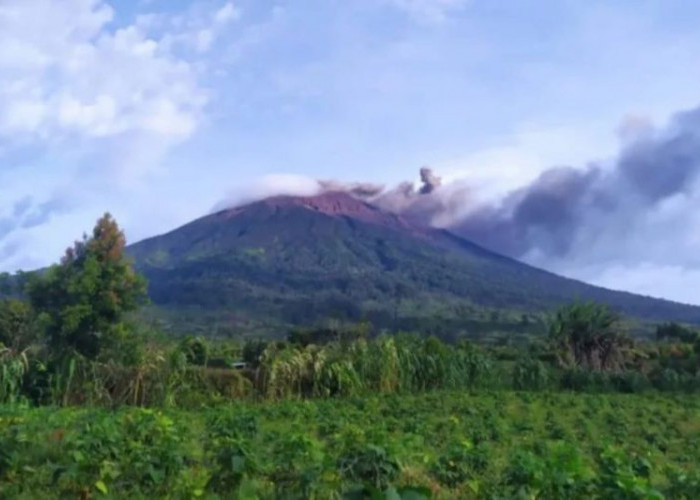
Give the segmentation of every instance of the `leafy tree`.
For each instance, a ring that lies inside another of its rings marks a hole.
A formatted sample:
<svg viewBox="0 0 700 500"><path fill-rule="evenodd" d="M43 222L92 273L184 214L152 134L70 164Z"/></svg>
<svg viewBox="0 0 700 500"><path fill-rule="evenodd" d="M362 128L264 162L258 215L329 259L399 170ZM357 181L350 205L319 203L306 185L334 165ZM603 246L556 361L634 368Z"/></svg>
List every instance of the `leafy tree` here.
<svg viewBox="0 0 700 500"><path fill-rule="evenodd" d="M45 327L48 343L58 353L69 351L77 352L89 358L95 358L119 328L125 313L135 309L145 300L146 281L134 271L130 261L124 256L125 236L111 215L105 214L96 224L91 237L85 236L66 252L59 265L52 266L47 272L32 279L27 287L33 307L40 313L41 324Z"/></svg>
<svg viewBox="0 0 700 500"><path fill-rule="evenodd" d="M13 291L12 278L10 274L6 272L2 272L0 275L0 296L10 295Z"/></svg>
<svg viewBox="0 0 700 500"><path fill-rule="evenodd" d="M178 349L185 355L186 361L190 364L201 366L206 365L209 357L209 347L204 339L187 336L180 343Z"/></svg>
<svg viewBox="0 0 700 500"><path fill-rule="evenodd" d="M4 299L0 301L0 344L17 351L21 351L30 345L36 339L36 332L34 318L34 314L31 307L28 303L15 299Z"/></svg>
<svg viewBox="0 0 700 500"><path fill-rule="evenodd" d="M261 339L250 339L245 342L242 351L242 355L244 362L256 368L260 363L261 356L265 351L269 343Z"/></svg>
<svg viewBox="0 0 700 500"><path fill-rule="evenodd" d="M592 370L611 370L620 369L624 363L625 347L631 346L631 339L621 330L620 317L607 306L590 302L576 302L560 308L551 319L549 325L549 335L556 351L560 364L567 366L577 366Z"/></svg>
<svg viewBox="0 0 700 500"><path fill-rule="evenodd" d="M674 322L664 323L657 326L656 333L657 340L661 341L665 339L675 339L687 343L693 343L700 338L700 335L695 331L687 327Z"/></svg>

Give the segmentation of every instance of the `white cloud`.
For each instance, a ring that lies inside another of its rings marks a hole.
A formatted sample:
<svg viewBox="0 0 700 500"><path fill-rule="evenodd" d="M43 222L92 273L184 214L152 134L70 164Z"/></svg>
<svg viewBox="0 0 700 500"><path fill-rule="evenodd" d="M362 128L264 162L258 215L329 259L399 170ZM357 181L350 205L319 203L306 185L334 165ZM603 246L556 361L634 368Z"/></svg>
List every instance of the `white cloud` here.
<svg viewBox="0 0 700 500"><path fill-rule="evenodd" d="M10 220L0 235L0 269L44 265L53 260L80 230L88 229L98 214L107 209L116 210L119 198L165 170L164 160L173 147L189 139L205 120L209 94L206 84L209 68L204 53L212 48L225 26L241 14L231 3L219 3L209 11L199 7L183 15L153 13L140 15L132 24L116 25L113 7L119 3L97 0L0 0L0 189L0 222ZM13 213L13 205L28 194L32 195L31 209L36 212L29 226Z"/></svg>
<svg viewBox="0 0 700 500"><path fill-rule="evenodd" d="M292 174L270 174L251 180L253 181L243 182L239 179L239 186L235 189L229 192L222 201L218 202L213 209L214 211L238 206L257 200L273 196L289 195L292 196L309 196L317 194L320 190L319 181L307 176Z"/></svg>
<svg viewBox="0 0 700 500"><path fill-rule="evenodd" d="M470 0L389 0L390 3L399 8L406 11L420 21L435 22L444 21L448 14L459 10L466 6Z"/></svg>
<svg viewBox="0 0 700 500"><path fill-rule="evenodd" d="M177 141L187 137L195 130L207 101L207 92L200 84L196 64L174 53L171 38L192 38L197 51L204 52L210 48L223 24L235 19L239 13L230 2L207 17L194 18L178 31L171 28L158 37L148 32L155 22L155 17L141 16L135 24L112 29L113 9L103 0L7 0L0 8L0 136L12 141L14 134L22 133L37 139L50 138L54 140L66 134L76 134L89 137L102 137L136 131L159 134Z"/></svg>
<svg viewBox="0 0 700 500"><path fill-rule="evenodd" d="M233 21L240 19L241 13L233 4L229 2L222 7L215 13L214 20L219 24L224 24Z"/></svg>

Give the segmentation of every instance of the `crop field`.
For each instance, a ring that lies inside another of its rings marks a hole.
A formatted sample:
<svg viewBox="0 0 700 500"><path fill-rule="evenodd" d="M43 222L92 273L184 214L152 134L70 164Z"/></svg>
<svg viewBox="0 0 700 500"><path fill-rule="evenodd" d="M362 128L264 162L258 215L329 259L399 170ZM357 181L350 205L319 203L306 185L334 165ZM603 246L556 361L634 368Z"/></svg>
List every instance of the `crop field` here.
<svg viewBox="0 0 700 500"><path fill-rule="evenodd" d="M695 396L547 393L496 391L469 392L437 391L420 394L219 405L199 410L160 410L126 407L116 410L85 408L38 408L4 407L0 412L0 498L143 498L148 497L205 498L700 498L700 398Z"/></svg>

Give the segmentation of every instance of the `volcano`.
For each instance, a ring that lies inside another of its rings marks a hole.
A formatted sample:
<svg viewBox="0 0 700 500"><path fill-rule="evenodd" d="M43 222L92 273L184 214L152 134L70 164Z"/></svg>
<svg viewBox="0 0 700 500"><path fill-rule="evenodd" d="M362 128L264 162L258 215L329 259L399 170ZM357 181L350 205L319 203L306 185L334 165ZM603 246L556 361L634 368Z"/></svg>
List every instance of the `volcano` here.
<svg viewBox="0 0 700 500"><path fill-rule="evenodd" d="M444 230L425 227L342 192L329 192L311 197L278 196L210 214L166 234L139 242L128 249L138 269L148 277L150 298L159 310L179 313L178 321L196 317L241 328L252 324L270 327L295 324L309 324L325 318L355 321L367 319L377 326L415 328L421 318L442 318L443 324L472 324L478 316L535 314L574 300L593 300L605 303L629 317L652 321L667 320L700 323L700 308L598 287L547 272L495 253Z"/></svg>

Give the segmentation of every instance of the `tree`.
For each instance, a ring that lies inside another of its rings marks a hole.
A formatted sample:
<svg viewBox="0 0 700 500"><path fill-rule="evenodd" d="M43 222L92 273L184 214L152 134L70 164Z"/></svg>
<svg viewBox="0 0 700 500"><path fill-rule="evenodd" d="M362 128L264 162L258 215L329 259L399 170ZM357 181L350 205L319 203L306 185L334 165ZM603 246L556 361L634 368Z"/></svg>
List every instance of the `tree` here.
<svg viewBox="0 0 700 500"><path fill-rule="evenodd" d="M669 323L664 323L656 326L656 338L660 341L667 339L676 340L686 343L694 343L700 336L697 332L683 325L673 322Z"/></svg>
<svg viewBox="0 0 700 500"><path fill-rule="evenodd" d="M31 307L28 303L14 299L4 299L0 301L0 344L17 352L21 351L28 347L36 339L36 331L34 323L34 315Z"/></svg>
<svg viewBox="0 0 700 500"><path fill-rule="evenodd" d="M2 272L0 275L0 296L6 296L12 294L13 291L12 278L10 274L6 272Z"/></svg>
<svg viewBox="0 0 700 500"><path fill-rule="evenodd" d="M620 324L620 317L607 306L590 302L585 303L577 302L560 308L549 321L549 335L556 351L560 364L567 366L577 366L592 370L610 370L619 369L624 362L625 347L631 346L631 340L622 330Z"/></svg>
<svg viewBox="0 0 700 500"><path fill-rule="evenodd" d="M97 223L90 238L86 236L67 250L60 263L43 274L35 276L28 285L29 296L36 311L40 313L41 324L45 327L49 345L59 354L69 351L77 352L89 358L95 358L106 344L123 329L119 327L123 319L124 314L137 308L145 299L146 284L144 278L134 271L130 262L124 255L126 241L124 235L111 215L105 214Z"/></svg>

